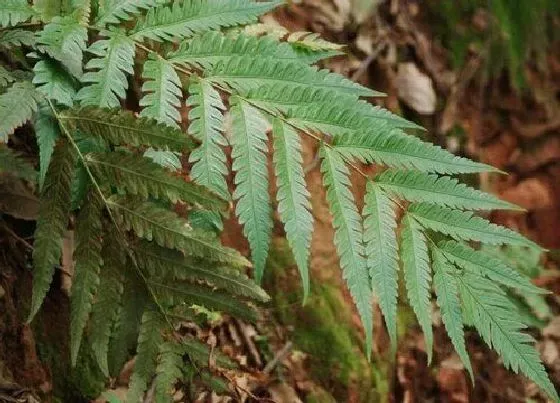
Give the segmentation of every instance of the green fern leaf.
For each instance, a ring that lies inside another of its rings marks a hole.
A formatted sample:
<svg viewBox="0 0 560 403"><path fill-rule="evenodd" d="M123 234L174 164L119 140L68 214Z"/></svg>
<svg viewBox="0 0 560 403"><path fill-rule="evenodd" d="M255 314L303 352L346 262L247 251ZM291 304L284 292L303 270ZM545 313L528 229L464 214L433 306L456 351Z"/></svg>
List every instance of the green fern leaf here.
<svg viewBox="0 0 560 403"><path fill-rule="evenodd" d="M148 386L148 384L156 369L156 361L160 345L163 341L161 330L164 326L165 322L160 312L156 311L156 307L148 307L143 314L138 341L137 355L129 385L127 397L127 402L139 402Z"/></svg>
<svg viewBox="0 0 560 403"><path fill-rule="evenodd" d="M224 128L223 112L225 108L218 92L205 80L191 82L189 88L190 96L186 103L191 107L189 114L190 125L188 130L191 135L201 142L201 145L190 154L189 160L193 165L190 173L193 180L211 190L226 200L231 199L225 177L228 172L225 153L222 147L227 145L227 141L222 132Z"/></svg>
<svg viewBox="0 0 560 403"><path fill-rule="evenodd" d="M150 288L160 300L171 305L178 305L185 304L189 306L195 305L204 307L207 309L228 313L236 317L255 322L258 316L255 308L241 300L236 299L228 292L217 290L197 284L195 285L185 282L176 281L172 283L167 282L163 283L159 278L147 280Z"/></svg>
<svg viewBox="0 0 560 403"><path fill-rule="evenodd" d="M121 302L116 318L109 346L109 372L112 377L117 377L129 357L131 350L135 348L138 337L140 325L145 308L148 302L149 296L145 285L141 279L136 276L136 273L124 272L125 276L123 291Z"/></svg>
<svg viewBox="0 0 560 403"><path fill-rule="evenodd" d="M60 141L55 148L51 164L47 173L40 201L39 217L36 225L33 256L34 268L33 288L31 306L28 322L31 321L41 306L50 286L54 274L55 266L59 264L61 253L63 236L67 226L71 199L70 188L72 173L75 163L75 155L69 144Z"/></svg>
<svg viewBox="0 0 560 403"><path fill-rule="evenodd" d="M3 0L3 4L0 8L0 27L14 26L18 24L26 21L35 15L33 8L29 4L27 0Z"/></svg>
<svg viewBox="0 0 560 403"><path fill-rule="evenodd" d="M232 125L232 135L231 139L233 164L232 168L235 173L235 181L236 187L233 197L237 202L236 209L236 214L251 248L251 257L255 267L255 276L257 283L261 282L267 258L272 228L272 219L268 186L267 151L267 135L268 123L258 110L243 101L238 101L231 107Z"/></svg>
<svg viewBox="0 0 560 403"><path fill-rule="evenodd" d="M72 366L76 365L85 326L91 312L93 299L99 284L99 272L103 262L101 255L102 243L101 236L102 226L101 222L102 216L102 203L98 196L90 192L86 202L77 219L75 234L76 245L73 255L75 263L75 272L72 283L70 306L70 314L71 358Z"/></svg>
<svg viewBox="0 0 560 403"><path fill-rule="evenodd" d="M539 386L555 401L560 401L557 391L548 376L537 351L531 344L535 341L530 335L520 332L526 327L516 313L517 309L509 300L503 290L493 282L471 272L467 272L458 278L460 294L466 306L470 306L473 317L472 322L487 344L498 352L503 361L504 366L517 373L520 371Z"/></svg>
<svg viewBox="0 0 560 403"><path fill-rule="evenodd" d="M269 37L257 37L240 34L236 36L223 34L215 31L208 31L201 35L198 35L189 40L182 42L177 50L174 51L167 56L167 60L172 63L187 67L201 68L206 70L210 69L220 63L226 63L235 57L244 56L250 56L255 59L258 58L267 57L278 60L299 60L299 57L287 43L279 42Z"/></svg>
<svg viewBox="0 0 560 403"><path fill-rule="evenodd" d="M403 263L404 275L408 298L424 334L425 341L428 358L428 363L431 363L433 348L432 314L430 285L431 281L431 273L426 238L419 225L409 216L406 214L402 221L403 225L400 244L401 258Z"/></svg>
<svg viewBox="0 0 560 403"><path fill-rule="evenodd" d="M289 89L295 87L309 87L319 89L336 90L341 98L354 100L359 96L376 96L377 93L337 74L324 70L320 70L297 62L281 60L271 60L266 58L258 59L244 56L232 58L229 62L216 65L207 75L210 80L219 84L229 86L240 93L245 94L264 85L274 85L283 84Z"/></svg>
<svg viewBox="0 0 560 403"><path fill-rule="evenodd" d="M30 47L34 45L36 41L36 36L34 32L21 29L11 29L0 32L0 48L4 49L9 50L15 47L19 47L24 46Z"/></svg>
<svg viewBox="0 0 560 403"><path fill-rule="evenodd" d="M122 21L129 21L134 16L139 14L144 10L148 9L157 5L159 1L155 0L99 0L99 11L95 23L96 26L103 27L109 24L118 24Z"/></svg>
<svg viewBox="0 0 560 403"><path fill-rule="evenodd" d="M108 206L116 213L115 217L123 228L134 231L140 237L151 241L153 239L158 245L183 251L188 255L199 257L214 261L227 263L238 266L249 265L248 261L235 250L222 246L217 238L211 233L191 228L187 221L168 209L160 207L153 203L126 197L112 197L108 202Z"/></svg>
<svg viewBox="0 0 560 403"><path fill-rule="evenodd" d="M250 90L244 96L260 108L274 112L288 113L293 108L297 108L307 104L335 99L340 95L335 89L319 88L311 86L299 86L279 81L273 84L264 84Z"/></svg>
<svg viewBox="0 0 560 403"><path fill-rule="evenodd" d="M44 59L37 62L34 67L34 73L33 84L37 85L37 90L42 93L48 98L56 101L65 106L72 107L76 91L75 83L73 79L56 60L49 59Z"/></svg>
<svg viewBox="0 0 560 403"><path fill-rule="evenodd" d="M170 403L174 401L173 397L174 389L174 383L183 376L182 368L184 367L183 354L182 348L174 342L166 342L160 346L159 360L156 371L154 398L155 403Z"/></svg>
<svg viewBox="0 0 560 403"><path fill-rule="evenodd" d="M519 271L512 268L507 265L502 261L484 252L475 250L467 245L453 241L439 243L438 246L447 259L460 267L479 275L484 276L495 282L520 291L524 293L547 293L547 291L537 287L531 283L530 279Z"/></svg>
<svg viewBox="0 0 560 403"><path fill-rule="evenodd" d="M198 0L187 0L182 2L175 0L171 6L162 6L150 9L144 19L139 21L131 33L131 37L135 40L141 40L145 38L157 41L174 41L191 36L195 33L249 23L257 20L257 17L271 10L281 3L278 1L257 2L250 0L216 0L212 1Z"/></svg>
<svg viewBox="0 0 560 403"><path fill-rule="evenodd" d="M491 244L509 244L514 245L527 246L532 248L541 249L538 245L524 237L518 233L507 228L496 225L483 218L474 216L471 212L465 212L423 203L411 205L408 210L424 227L450 236L459 240L471 240Z"/></svg>
<svg viewBox="0 0 560 403"><path fill-rule="evenodd" d="M93 352L99 367L105 376L109 377L108 354L113 325L117 318L119 306L123 295L123 274L126 270L126 258L118 240L114 239L111 235L107 234L105 238L103 248L104 264L100 274L100 282L93 307L91 316L90 337L91 348Z"/></svg>
<svg viewBox="0 0 560 403"><path fill-rule="evenodd" d="M50 164L52 154L57 140L60 136L60 129L57 121L50 108L47 104L40 103L38 112L35 116L34 125L33 125L36 133L37 143L39 150L39 183L40 189L42 189L47 171Z"/></svg>
<svg viewBox="0 0 560 403"><path fill-rule="evenodd" d="M109 38L96 41L88 48L88 52L96 56L87 63L86 67L89 71L82 76L81 81L89 85L81 89L77 95L77 99L81 101L83 106L94 106L112 108L120 107L120 99L125 98L128 85L127 74L132 74L134 61L135 49L135 43L129 38L119 31L113 31L115 32L105 33Z"/></svg>
<svg viewBox="0 0 560 403"><path fill-rule="evenodd" d="M33 166L21 156L13 150L9 148L4 144L0 144L0 181L2 175L11 175L24 180L34 185L37 177L36 172Z"/></svg>
<svg viewBox="0 0 560 403"><path fill-rule="evenodd" d="M230 369L238 368L238 365L217 349L211 352L209 346L194 338L186 338L182 341L181 345L186 353L193 362L198 365L207 365L210 360L213 360L219 368Z"/></svg>
<svg viewBox="0 0 560 403"><path fill-rule="evenodd" d="M164 168L168 169L172 172L179 172L182 168L182 164L180 158L180 154L172 151L160 150L156 150L151 147L144 152L143 156L151 160L158 165Z"/></svg>
<svg viewBox="0 0 560 403"><path fill-rule="evenodd" d="M384 316L387 328L391 341L391 349L395 354L397 345L397 331L398 263L396 229L397 224L394 204L387 195L369 180L366 187L365 203L363 213L365 217L364 222L364 240L366 247L367 263L372 283L373 292L377 296L381 310Z"/></svg>
<svg viewBox="0 0 560 403"><path fill-rule="evenodd" d="M41 96L30 82L16 82L5 92L0 95L0 143L7 143L9 135L13 133L15 129L21 126L32 118L33 114L37 111L38 106Z"/></svg>
<svg viewBox="0 0 560 403"><path fill-rule="evenodd" d="M276 119L273 124L274 156L274 165L277 182L278 211L285 230L287 238L296 261L302 279L305 301L309 293L309 280L308 265L313 227L313 217L311 211L310 193L306 189L301 142L298 133L289 126L284 124L280 119Z"/></svg>
<svg viewBox="0 0 560 403"><path fill-rule="evenodd" d="M151 196L157 199L167 200L173 203L181 201L218 211L227 209L227 205L204 188L198 185L186 182L182 177L170 175L164 168L146 158L134 154L122 152L102 153L88 154L86 158L87 164L91 166L96 174L117 188L124 190L129 194L138 195L146 199Z"/></svg>
<svg viewBox="0 0 560 403"><path fill-rule="evenodd" d="M493 167L451 154L437 146L424 142L399 130L377 132L373 131L358 133L348 133L334 138L334 145L338 152L348 158L355 159L365 163L376 163L392 167L440 173L444 174L471 173L491 171L497 171Z"/></svg>
<svg viewBox="0 0 560 403"><path fill-rule="evenodd" d="M439 177L436 175L410 171L388 170L376 176L374 180L376 184L393 196L409 201L418 202L427 202L453 208L458 208L472 210L483 210L508 209L519 210L520 208L510 203L502 201L490 194L476 190L458 182L457 180L449 177Z"/></svg>
<svg viewBox="0 0 560 403"><path fill-rule="evenodd" d="M161 123L174 127L179 127L181 117L178 109L181 105L181 99L182 95L180 79L172 65L162 58L152 58L144 63L143 78L145 81L141 89L145 95L140 101L139 105L144 108L140 114L141 117L152 118Z"/></svg>
<svg viewBox="0 0 560 403"><path fill-rule="evenodd" d="M474 381L474 376L468 353L465 346L464 332L463 328L461 304L459 299L457 275L453 273L454 268L450 266L446 259L437 248L432 248L432 255L434 272L434 285L437 298L437 303L440 308L443 323L455 349L473 381Z"/></svg>
<svg viewBox="0 0 560 403"><path fill-rule="evenodd" d="M142 269L146 270L151 277L183 280L193 282L198 282L203 281L214 287L228 291L233 294L255 299L266 303L270 298L266 293L243 273L238 270L215 264L208 262L196 260L184 257L181 253L174 250L163 248L149 242L142 242L132 247L138 259L138 263Z"/></svg>
<svg viewBox="0 0 560 403"><path fill-rule="evenodd" d="M333 219L333 224L335 231L334 239L345 279L353 299L357 307L366 335L367 356L370 357L372 345L373 314L372 309L372 296L366 262L364 258L364 252L361 220L350 187L349 171L341 157L333 150L322 146L321 153L322 162L321 169L327 194L327 200Z"/></svg>
<svg viewBox="0 0 560 403"><path fill-rule="evenodd" d="M75 16L66 16L64 17L56 17L48 24L44 28L38 35L37 39L38 49L44 52L64 65L69 72L75 77L79 79L82 75L83 52L86 48L86 44L88 37L87 30Z"/></svg>
<svg viewBox="0 0 560 403"><path fill-rule="evenodd" d="M179 129L173 129L149 119L137 118L130 112L117 110L112 111L90 107L78 109L72 109L60 113L60 118L76 130L101 139L116 145L125 144L131 146L150 146L155 148L180 152L191 148L192 142Z"/></svg>
<svg viewBox="0 0 560 403"><path fill-rule="evenodd" d="M0 88L4 88L7 87L15 81L16 81L16 78L7 70L4 67L0 66Z"/></svg>

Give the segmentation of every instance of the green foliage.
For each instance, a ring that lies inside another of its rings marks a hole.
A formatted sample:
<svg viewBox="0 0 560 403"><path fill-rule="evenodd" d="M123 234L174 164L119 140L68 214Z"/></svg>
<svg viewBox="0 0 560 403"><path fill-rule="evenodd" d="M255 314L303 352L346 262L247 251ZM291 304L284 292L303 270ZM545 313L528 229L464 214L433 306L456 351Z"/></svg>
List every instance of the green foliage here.
<svg viewBox="0 0 560 403"><path fill-rule="evenodd" d="M13 133L15 129L31 119L34 113L38 108L37 104L40 99L40 95L31 83L23 81L14 83L8 90L0 95L0 143L7 143L9 135Z"/></svg>
<svg viewBox="0 0 560 403"><path fill-rule="evenodd" d="M358 309L366 334L367 355L371 355L373 318L371 299L372 295L366 262L364 258L363 235L361 219L350 189L349 171L341 157L333 150L323 146L321 150L323 160L321 170L327 194L327 200L333 219L333 224L335 231L335 236L334 240L340 260L340 264L351 295Z"/></svg>
<svg viewBox="0 0 560 403"><path fill-rule="evenodd" d="M175 380L194 374L193 365L205 367L211 358L207 345L176 337L177 312L190 314L194 306L251 320L258 318L258 303L268 301L268 295L243 272L251 263L237 251L220 244L221 221L231 201L249 244L255 279L261 280L267 259L273 223L268 161L272 153L278 215L302 278L305 299L310 289L309 260L313 223L309 193L306 187L301 134L320 141L321 172L335 232L334 240L343 275L364 327L368 357L372 349L373 297L377 297L395 350L399 269L402 264L408 298L426 338L429 360L433 343L431 324L432 283L447 333L472 377L464 339L464 325L474 325L487 343L501 355L506 365L522 372L557 399L529 336L521 333L526 319L507 298L513 293L540 294L527 277L477 244L524 246L541 251L535 243L466 210L516 209L513 205L460 183L449 175L498 171L492 167L452 154L404 132L418 126L358 98L383 95L339 75L308 65L339 50L311 33L275 33L260 26L227 29L252 22L279 3L275 1L229 0L108 0L38 1L34 9L25 1L11 0L0 4L0 51L18 50L18 65L2 64L0 71L0 107L1 173L35 180L30 168L16 172L22 159L9 150L8 136L30 120L37 136L41 201L34 242L34 277L30 319L38 312L62 256L62 240L71 221L77 242L72 252L76 265L71 298L70 349L73 362L92 356L104 376L116 376L133 351L137 355L130 387L130 401L139 401L154 378L157 401L168 401ZM352 192L350 166L368 179L362 215ZM354 164L376 164L389 168L371 177ZM32 18L38 25L36 34L17 25ZM180 111L185 101L189 108L187 123ZM233 198L225 178L233 173ZM232 366L224 357L215 359L218 366ZM214 379L201 367L202 381ZM229 169L227 147L229 143L233 164ZM186 161L193 165L189 173L182 170ZM84 70L84 49L89 55Z"/></svg>
<svg viewBox="0 0 560 403"><path fill-rule="evenodd" d="M268 187L268 176L266 151L268 151L266 132L268 128L268 123L259 111L240 99L231 109L232 119L232 136L231 140L233 164L232 168L235 173L235 179L236 189L232 197L237 201L236 210L236 215L250 244L252 259L255 265L255 275L257 282L261 281L267 257L272 227L272 221Z"/></svg>
<svg viewBox="0 0 560 403"><path fill-rule="evenodd" d="M313 228L313 218L311 210L310 194L305 185L301 144L299 136L295 130L278 119L274 120L273 127L274 165L277 182L278 211L286 232L286 236L294 255L302 280L304 292L304 302L308 296L310 285L309 279L308 266Z"/></svg>

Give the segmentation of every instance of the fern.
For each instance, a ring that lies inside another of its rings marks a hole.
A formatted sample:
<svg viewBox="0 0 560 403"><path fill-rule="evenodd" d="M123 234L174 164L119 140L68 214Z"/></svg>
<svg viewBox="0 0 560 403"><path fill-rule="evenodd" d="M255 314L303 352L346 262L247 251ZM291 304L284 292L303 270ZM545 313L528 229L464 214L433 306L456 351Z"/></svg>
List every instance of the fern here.
<svg viewBox="0 0 560 403"><path fill-rule="evenodd" d="M100 154L89 154L87 158L88 165L92 166L99 176L108 182L132 195L138 195L146 199L150 196L162 200L167 200L173 203L181 201L211 209L220 210L225 209L224 203L209 192L199 186L185 182L183 178L170 176L166 170L146 158L121 152Z"/></svg>
<svg viewBox="0 0 560 403"><path fill-rule="evenodd" d="M255 266L255 275L257 282L261 281L267 257L272 227L272 221L268 188L268 177L266 153L267 149L266 131L268 127L268 123L259 111L240 99L231 109L232 119L232 136L231 140L233 164L232 168L235 173L235 179L236 189L232 197L237 201L236 210L237 216L251 247L251 256Z"/></svg>
<svg viewBox="0 0 560 403"><path fill-rule="evenodd" d="M360 315L365 331L368 356L371 352L372 344L372 330L373 324L371 300L372 296L366 262L363 256L364 252L362 234L362 226L359 214L349 187L349 172L339 155L334 151L323 146L321 150L322 165L321 170L327 193L327 201L333 217L333 225L335 229L335 243L340 260L344 278Z"/></svg>
<svg viewBox="0 0 560 403"><path fill-rule="evenodd" d="M136 362L130 385L130 401L139 401L153 380L157 401L168 401L173 383L195 375L204 383L224 387L206 369L211 358L223 369L236 366L195 339L176 337L175 328L180 316L192 317L195 305L255 321L259 316L258 303L268 301L268 295L243 272L251 263L237 251L221 244L219 235L230 198L249 244L256 280L262 279L273 227L268 161L270 152L276 181L277 211L301 275L305 299L310 291L309 258L313 224L309 192L306 188L300 135L320 141L321 172L335 232L334 240L343 275L364 327L368 356L372 350L373 294L379 302L394 351L396 342L399 259L403 267L407 296L425 335L428 359L432 359L433 337L431 318L432 281L444 325L466 368L472 373L464 339L464 323L474 324L487 343L498 351L507 366L527 374L554 398L558 398L528 337L521 332L523 321L504 292L542 293L527 278L487 252L481 244L539 246L518 234L464 210L517 209L512 205L461 183L451 175L498 171L491 167L450 153L404 132L419 126L359 98L384 95L310 64L339 52L340 47L307 32L292 33L260 24L247 26L280 2L247 0L104 0L39 1L6 0L0 9L0 51L8 56L0 68L0 142L0 173L34 183L36 173L9 146L8 137L28 121L34 126L38 146L41 203L34 244L34 277L30 319L38 312L61 258L61 243L69 222L75 223L77 244L72 252L77 262L71 298L70 346L72 362L80 361L80 353L93 356L103 374L115 377L135 350ZM349 166L365 177L367 185L362 218L351 190ZM383 165L388 169L372 176L355 163ZM227 183L229 145L231 145L233 185ZM34 29L26 30L18 23L30 20ZM12 68L12 54L16 54L18 69ZM89 55L84 68L84 49ZM189 115L182 114L184 101Z"/></svg>
<svg viewBox="0 0 560 403"><path fill-rule="evenodd" d="M117 24L121 22L130 20L132 16L140 14L143 10L151 8L157 4L157 0L101 0L99 6L99 11L95 22L98 27L103 27L109 24Z"/></svg>
<svg viewBox="0 0 560 403"><path fill-rule="evenodd" d="M507 202L502 201L491 195L468 187L452 178L409 171L388 170L376 176L374 180L377 185L389 193L394 196L408 201L419 202L427 202L453 208L476 210L509 209L514 210L520 208Z"/></svg>
<svg viewBox="0 0 560 403"><path fill-rule="evenodd" d="M0 27L16 26L19 23L24 22L31 18L35 14L33 10L26 0L4 0L4 1L0 10Z"/></svg>
<svg viewBox="0 0 560 403"><path fill-rule="evenodd" d="M54 274L55 266L59 264L61 253L63 236L67 226L71 194L70 189L71 179L75 161L75 154L68 143L60 141L55 148L52 161L49 167L41 195L41 201L35 237L33 256L34 266L33 293L28 321L31 321L40 308L47 293Z"/></svg>
<svg viewBox="0 0 560 403"><path fill-rule="evenodd" d="M429 364L432 360L433 344L432 318L431 295L431 271L426 238L417 222L414 221L410 216L406 215L403 219L403 226L401 234L400 245L404 275L408 298L424 334L425 341Z"/></svg>
<svg viewBox="0 0 560 403"><path fill-rule="evenodd" d="M5 92L0 95L0 143L6 143L9 135L13 133L15 129L21 126L33 117L33 113L37 110L40 99L40 95L30 82L16 82Z"/></svg>
<svg viewBox="0 0 560 403"><path fill-rule="evenodd" d="M145 80L142 89L145 94L140 101L140 106L144 107L139 116L155 119L160 123L164 123L177 128L181 120L180 114L178 110L182 93L179 77L170 63L160 58L146 61L144 65L143 78Z"/></svg>
<svg viewBox="0 0 560 403"><path fill-rule="evenodd" d="M93 299L99 284L99 272L103 262L101 255L102 248L101 231L101 221L102 205L96 194L89 194L90 199L80 213L76 230L76 245L73 256L75 263L75 272L72 285L71 296L70 328L71 340L71 361L75 366L82 339L83 331L92 308Z"/></svg>
<svg viewBox="0 0 560 403"><path fill-rule="evenodd" d="M472 322L485 341L491 348L495 349L502 358L505 367L511 369L516 373L520 371L542 388L551 397L556 401L560 399L542 364L537 351L530 344L534 341L532 337L520 332L526 327L516 314L516 307L510 302L502 289L492 282L486 281L479 275L468 271L458 279L460 293L464 304L469 307L473 315Z"/></svg>
<svg viewBox="0 0 560 403"><path fill-rule="evenodd" d="M175 41L192 35L193 33L244 24L255 21L258 16L272 9L278 5L279 1L257 2L250 0L216 0L211 2L200 0L187 0L183 2L175 1L170 7L162 6L149 10L145 18L138 23L131 33L132 38L136 40L149 39L157 41Z"/></svg>
<svg viewBox="0 0 560 403"><path fill-rule="evenodd" d="M84 74L80 81L89 85L81 89L77 94L77 98L85 106L94 106L112 108L120 106L120 99L124 98L128 87L128 83L126 73L131 74L133 71L133 60L135 52L135 46L134 42L122 33L118 31L114 31L107 34L110 38L97 41L88 48L88 52L96 56L86 64L86 68L91 71Z"/></svg>
<svg viewBox="0 0 560 403"><path fill-rule="evenodd" d="M434 277L434 286L437 297L437 302L440 308L443 323L455 349L473 381L474 381L474 376L468 353L465 346L463 323L461 306L459 298L458 283L457 276L453 274L454 269L448 262L438 249L432 249L433 267L435 272Z"/></svg>
<svg viewBox="0 0 560 403"><path fill-rule="evenodd" d="M367 183L364 210L364 241L366 246L367 264L372 282L373 290L379 300L379 304L384 316L391 341L392 351L396 353L397 323L397 281L398 267L397 240L395 231L397 224L394 204L385 193L371 182Z"/></svg>
<svg viewBox="0 0 560 403"><path fill-rule="evenodd" d="M295 258L302 280L305 300L309 293L309 281L308 264L313 226L313 219L311 209L310 195L305 185L301 144L298 133L277 118L273 124L274 156L274 165L277 182L278 211L285 228L287 238Z"/></svg>
<svg viewBox="0 0 560 403"><path fill-rule="evenodd" d="M222 147L228 144L222 132L224 126L223 117L223 111L225 107L218 92L206 81L200 79L200 82L193 82L189 88L191 96L187 101L188 105L192 108L189 114L190 123L188 132L203 144L191 153L189 160L193 164L191 175L194 181L205 186L226 200L230 198L227 184L224 177L228 171L226 164L226 156Z"/></svg>
<svg viewBox="0 0 560 403"><path fill-rule="evenodd" d="M482 242L490 244L507 244L525 246L540 249L538 245L519 234L509 229L493 224L482 218L474 216L469 212L459 211L427 204L412 204L408 210L424 227L450 236L456 239L463 240L470 240Z"/></svg>

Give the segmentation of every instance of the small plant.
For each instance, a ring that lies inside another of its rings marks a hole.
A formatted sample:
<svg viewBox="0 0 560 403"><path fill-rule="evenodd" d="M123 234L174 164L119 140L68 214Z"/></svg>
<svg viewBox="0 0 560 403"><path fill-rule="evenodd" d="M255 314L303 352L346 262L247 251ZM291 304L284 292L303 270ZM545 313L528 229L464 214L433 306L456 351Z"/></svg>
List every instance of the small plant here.
<svg viewBox="0 0 560 403"><path fill-rule="evenodd" d="M0 49L11 61L0 66L0 138L4 142L23 124L32 120L39 146L41 202L34 243L34 279L30 321L39 310L61 257L62 239L72 216L75 220L74 278L71 293L71 355L74 363L84 347L91 349L106 376L118 374L131 347L138 352L127 400L139 402L155 373L156 401L170 401L171 386L187 372L206 367L209 356L206 346L173 333L175 321L197 306L255 320L255 302L266 302L267 294L239 271L251 264L235 250L222 246L216 234L220 215L233 200L236 215L249 242L255 278L260 282L267 258L273 222L267 171L270 130L279 214L300 272L306 297L309 289L308 262L313 226L309 193L305 183L300 135L312 137L319 142L322 174L335 230L335 241L343 274L365 328L367 354L372 353L373 295L377 296L395 351L399 260L403 267L408 296L425 335L430 360L433 341L431 321L432 280L445 327L468 372L473 376L464 340L464 323L474 325L487 344L500 354L506 366L531 378L553 398L558 399L520 315L506 293L508 287L530 293L542 293L527 278L479 249L478 244L537 245L515 232L473 214L473 210L511 209L517 207L458 182L448 175L497 171L492 167L456 156L404 132L419 127L359 98L383 95L328 71L309 66L334 52L331 45L311 35L269 36L249 25L281 3L277 1L228 0L138 1L41 0L30 6L26 0L9 0L0 5ZM367 177L365 205L361 214L350 189L350 168ZM177 153L189 155L191 182L172 171L177 165ZM369 178L355 163L378 164L387 170ZM230 144L234 182L232 194L225 179L229 169L224 146ZM143 82L140 92L128 87L130 78ZM185 204L188 214L176 214L175 203ZM216 366L227 367L232 363L220 355ZM189 107L188 118L181 114L184 102ZM89 344L81 346L85 331Z"/></svg>

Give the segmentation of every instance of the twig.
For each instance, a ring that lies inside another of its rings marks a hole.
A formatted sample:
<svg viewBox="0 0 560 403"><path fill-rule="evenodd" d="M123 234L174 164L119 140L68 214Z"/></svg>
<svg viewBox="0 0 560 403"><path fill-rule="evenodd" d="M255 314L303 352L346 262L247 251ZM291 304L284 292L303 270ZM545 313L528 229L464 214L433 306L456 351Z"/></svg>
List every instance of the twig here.
<svg viewBox="0 0 560 403"><path fill-rule="evenodd" d="M268 362L263 371L264 374L269 374L277 365L280 362L288 355L291 350L294 344L290 341L288 341L281 350L277 352L277 353L272 360Z"/></svg>
<svg viewBox="0 0 560 403"><path fill-rule="evenodd" d="M14 238L25 246L30 250L33 251L34 247L25 240L16 234L12 229L8 227L4 221L2 227L2 228Z"/></svg>

